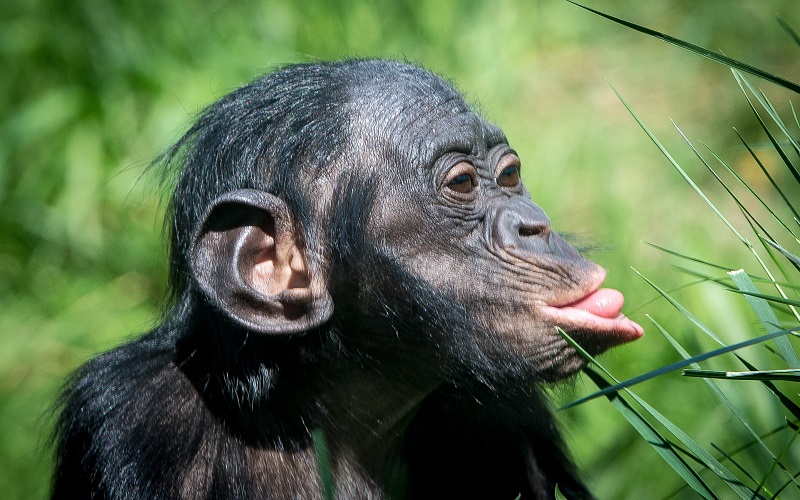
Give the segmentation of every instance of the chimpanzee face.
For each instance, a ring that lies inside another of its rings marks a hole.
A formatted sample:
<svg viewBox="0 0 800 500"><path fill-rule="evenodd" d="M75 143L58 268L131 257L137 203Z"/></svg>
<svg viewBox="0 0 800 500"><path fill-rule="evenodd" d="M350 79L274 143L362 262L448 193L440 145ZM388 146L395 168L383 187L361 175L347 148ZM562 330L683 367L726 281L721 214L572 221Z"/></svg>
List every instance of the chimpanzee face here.
<svg viewBox="0 0 800 500"><path fill-rule="evenodd" d="M456 93L421 94L401 81L362 92L369 97L357 108L367 110L351 122L362 160L351 167L374 179L379 191L368 227L372 235L410 272L465 307L470 317L532 363L543 378L558 378L576 371L583 361L556 330L560 327L593 354L642 336L641 328L620 314L623 296L614 290L599 290L606 271L585 258L551 229L550 222L543 210L533 202L522 181L522 162L499 128L476 115ZM392 106L393 101L406 103L401 107Z"/></svg>

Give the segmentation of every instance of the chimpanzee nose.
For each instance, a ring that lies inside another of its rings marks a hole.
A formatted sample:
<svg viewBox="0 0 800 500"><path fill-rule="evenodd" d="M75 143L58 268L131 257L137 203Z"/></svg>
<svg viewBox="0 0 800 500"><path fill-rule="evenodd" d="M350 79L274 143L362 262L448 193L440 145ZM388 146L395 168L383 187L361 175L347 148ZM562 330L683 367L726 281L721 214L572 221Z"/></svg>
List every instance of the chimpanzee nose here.
<svg viewBox="0 0 800 500"><path fill-rule="evenodd" d="M551 230L549 219L541 208L529 200L521 197L506 200L494 211L492 242L506 250L518 249L536 252L547 252L549 248L549 237Z"/></svg>

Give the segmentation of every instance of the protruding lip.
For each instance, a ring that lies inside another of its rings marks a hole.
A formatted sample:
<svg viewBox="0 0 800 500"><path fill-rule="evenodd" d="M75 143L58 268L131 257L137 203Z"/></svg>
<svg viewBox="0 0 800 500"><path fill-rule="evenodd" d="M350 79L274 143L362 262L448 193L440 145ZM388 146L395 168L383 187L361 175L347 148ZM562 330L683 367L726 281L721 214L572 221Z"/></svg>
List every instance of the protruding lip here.
<svg viewBox="0 0 800 500"><path fill-rule="evenodd" d="M599 283L592 290L581 298L568 304L555 306L551 305L541 306L542 314L559 327L568 332L582 332L581 338L587 340L592 339L615 345L636 340L645 333L642 327L622 314L621 310L624 304L624 298L621 292L613 289L605 289L599 288Z"/></svg>

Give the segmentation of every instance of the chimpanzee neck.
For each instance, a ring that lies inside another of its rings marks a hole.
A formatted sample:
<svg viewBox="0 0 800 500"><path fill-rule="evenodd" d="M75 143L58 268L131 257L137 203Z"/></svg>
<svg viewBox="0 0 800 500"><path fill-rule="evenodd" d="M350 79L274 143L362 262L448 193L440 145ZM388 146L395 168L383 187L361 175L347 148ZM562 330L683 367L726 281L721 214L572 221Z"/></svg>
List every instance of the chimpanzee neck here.
<svg viewBox="0 0 800 500"><path fill-rule="evenodd" d="M337 335L330 331L309 332L288 338L270 338L246 333L217 318L208 318L192 332L192 339L178 342L176 363L194 385L209 408L239 440L256 447L308 450L313 447L311 432L320 428L337 455L360 461L380 462L382 457L399 447L405 428L421 403L441 383L435 377L419 375L400 378L398 367L371 364L362 353L334 354L332 350L353 348L341 344ZM398 358L406 357L398 352Z"/></svg>

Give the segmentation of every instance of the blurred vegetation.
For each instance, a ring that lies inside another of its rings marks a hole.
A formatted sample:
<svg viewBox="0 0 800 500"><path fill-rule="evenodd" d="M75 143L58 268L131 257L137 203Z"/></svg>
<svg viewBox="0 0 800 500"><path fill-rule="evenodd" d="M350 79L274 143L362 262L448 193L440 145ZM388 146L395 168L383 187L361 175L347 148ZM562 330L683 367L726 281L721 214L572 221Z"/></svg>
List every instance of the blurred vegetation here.
<svg viewBox="0 0 800 500"><path fill-rule="evenodd" d="M47 495L51 465L49 409L65 376L85 360L147 329L157 319L167 271L161 228L164 205L154 175L145 171L150 160L181 135L198 111L233 88L283 63L357 56L406 58L451 78L488 117L502 126L523 159L525 180L535 201L546 208L557 230L572 232L600 247L591 256L609 270L608 284L626 293L628 314L651 330L644 314L656 317L694 353L710 348L674 309L629 268L634 267L667 290L731 343L759 335L756 319L743 298L715 286L678 287L696 280L669 267L675 259L644 244L642 240L737 268L753 260L644 136L605 80L609 80L680 161L694 158L668 120L672 116L688 136L700 138L726 157L756 191L767 185L731 127L735 126L753 145L767 141L728 69L613 24L561 0L316 1L173 2L161 0L6 0L0 12L0 249L0 498L40 498ZM800 77L800 55L773 17L776 12L797 29L800 23L796 0L586 1L588 5L715 50L797 81ZM562 414L579 466L600 498L654 498L675 491L683 482L607 403L598 400ZM638 387L637 392L699 441L726 447L740 439L725 409L692 381L675 376L665 376ZM626 378L680 359L660 335L651 335L602 357L619 378ZM759 430L779 427L785 415L769 404L766 392L755 386L729 393ZM555 399L565 403L590 390L582 380L556 388ZM690 174L711 196L720 190L701 164ZM779 181L789 173L776 167L779 159L767 150L761 158ZM764 84L782 114L789 108L785 92ZM735 204L725 197L718 202L735 214Z"/></svg>

